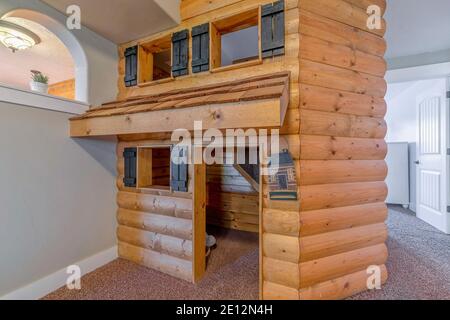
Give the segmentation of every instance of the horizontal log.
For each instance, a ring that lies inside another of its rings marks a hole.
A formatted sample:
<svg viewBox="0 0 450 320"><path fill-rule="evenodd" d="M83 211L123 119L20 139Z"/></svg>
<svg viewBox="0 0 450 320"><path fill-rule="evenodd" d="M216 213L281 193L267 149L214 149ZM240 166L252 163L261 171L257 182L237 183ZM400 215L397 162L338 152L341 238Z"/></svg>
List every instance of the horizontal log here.
<svg viewBox="0 0 450 320"><path fill-rule="evenodd" d="M120 208L126 209L170 216L187 219L192 219L192 200L172 197L159 196L148 194L125 192L119 191L117 197L117 203Z"/></svg>
<svg viewBox="0 0 450 320"><path fill-rule="evenodd" d="M142 248L121 242L119 242L118 247L120 257L124 259L129 260L136 263L156 270L181 279L192 282L193 277L192 272L192 262L185 260L173 257L150 250Z"/></svg>
<svg viewBox="0 0 450 320"><path fill-rule="evenodd" d="M271 209L263 208L263 227L264 233L269 233L282 235L294 237L298 237L300 234L300 215L299 211L286 211Z"/></svg>
<svg viewBox="0 0 450 320"><path fill-rule="evenodd" d="M250 195L248 199L242 199L241 203L238 196L230 201L213 195L208 197L208 207L212 210L220 211L224 211L254 215L258 215L259 209L259 200L257 196Z"/></svg>
<svg viewBox="0 0 450 320"><path fill-rule="evenodd" d="M300 257L300 246L298 237L287 236L268 233L263 233L262 247L263 255L269 258L287 262L295 263L299 263Z"/></svg>
<svg viewBox="0 0 450 320"><path fill-rule="evenodd" d="M263 300L298 300L299 298L299 294L298 290L277 284L271 282L265 281L264 280L263 287Z"/></svg>
<svg viewBox="0 0 450 320"><path fill-rule="evenodd" d="M330 184L356 182L361 182L384 181L387 175L388 169L386 162L383 160L302 160L300 163L300 170L301 174L300 185L309 185Z"/></svg>
<svg viewBox="0 0 450 320"><path fill-rule="evenodd" d="M199 17L203 20L209 20L226 15L232 15L236 13L255 8L257 5L269 3L272 0L248 0L244 1L240 0L225 0L217 1L195 0L183 0L180 7L180 13L183 25L195 23L194 24L199 23L195 17ZM286 0L285 5L286 9L296 8L298 4L298 0Z"/></svg>
<svg viewBox="0 0 450 320"><path fill-rule="evenodd" d="M363 182L359 183L349 183L331 184L304 186L300 186L300 196L301 210L303 211L333 208L372 203L384 202L387 196L387 187L385 182Z"/></svg>
<svg viewBox="0 0 450 320"><path fill-rule="evenodd" d="M302 59L300 61L300 83L327 88L362 94L372 95L380 98L384 97L387 91L387 82L382 78L359 72Z"/></svg>
<svg viewBox="0 0 450 320"><path fill-rule="evenodd" d="M213 192L232 193L239 193L253 195L255 192L254 188L250 185L246 186L228 185L225 185L218 183L208 183L207 186L208 192L213 191Z"/></svg>
<svg viewBox="0 0 450 320"><path fill-rule="evenodd" d="M384 14L386 10L386 0L345 0L345 1L354 5L364 10L367 10L368 7L372 5L376 5L377 6L381 9L381 13Z"/></svg>
<svg viewBox="0 0 450 320"><path fill-rule="evenodd" d="M362 205L309 211L304 211L299 214L300 217L297 223L300 227L299 233L302 237L341 230L350 229L362 226L381 223L387 219L388 212L386 204L382 202ZM265 227L269 222L269 226L280 222L278 219L274 221L270 220L264 220ZM285 230L278 228L281 231L285 232ZM270 230L274 229L272 226Z"/></svg>
<svg viewBox="0 0 450 320"><path fill-rule="evenodd" d="M242 176L238 176L212 175L208 175L207 179L207 183L221 184L224 185L244 186L248 186L250 185L248 181L244 178Z"/></svg>
<svg viewBox="0 0 450 320"><path fill-rule="evenodd" d="M387 107L386 101L382 98L366 95L353 93L307 85L302 84L300 87L300 93L301 109L331 112L361 116L375 117L382 118L386 115Z"/></svg>
<svg viewBox="0 0 450 320"><path fill-rule="evenodd" d="M256 206L257 208L256 200L257 202L259 197L257 192L254 192L251 194L234 193L228 192L220 192L215 190L211 190L208 194L208 199L212 201L216 201L228 203L233 204L237 202L239 202L249 206Z"/></svg>
<svg viewBox="0 0 450 320"><path fill-rule="evenodd" d="M340 137L373 138L381 139L385 137L387 132L387 125L384 119L340 114L336 113L307 110L301 110L301 133L308 135L320 135Z"/></svg>
<svg viewBox="0 0 450 320"><path fill-rule="evenodd" d="M118 135L140 133L147 133L170 132L183 127L190 131L194 130L194 123L186 122L185 118L193 118L199 121L203 120L203 129L254 128L280 127L283 121L280 116L287 109L288 103L288 94L285 90L284 96L266 100L241 101L237 103L236 102L230 110L230 104L225 103L205 105L188 108L178 108L174 113L174 109L166 110L155 110L151 112L143 112L124 115L114 115L103 117L91 117L83 119L72 119L70 122L70 133L71 137L89 137ZM209 115L214 114L220 114L219 118L213 118Z"/></svg>
<svg viewBox="0 0 450 320"><path fill-rule="evenodd" d="M343 0L302 0L299 4L301 10L305 10L331 19L344 23L357 28L377 35L383 37L386 30L386 23L383 18L382 21L381 29L370 30L367 25L368 17L367 10Z"/></svg>
<svg viewBox="0 0 450 320"><path fill-rule="evenodd" d="M299 291L299 296L301 300L335 300L344 299L352 296L364 291L367 291L367 285L368 275L365 269L362 271L356 272L339 278L320 283L308 288L303 289ZM385 265L381 265L382 284L386 283L388 275L387 270Z"/></svg>
<svg viewBox="0 0 450 320"><path fill-rule="evenodd" d="M232 164L224 164L222 165L217 164L213 165L207 166L207 175L216 175L220 176L224 175L231 176L240 176L239 172L236 170Z"/></svg>
<svg viewBox="0 0 450 320"><path fill-rule="evenodd" d="M363 270L366 270L369 266L378 265L382 265L387 262L388 252L385 243L373 246L364 248L316 260L306 262L300 264L300 287L305 288L350 274Z"/></svg>
<svg viewBox="0 0 450 320"><path fill-rule="evenodd" d="M255 224L248 223L236 221L229 221L218 219L208 216L207 219L207 224L229 229L257 233L259 232L259 225Z"/></svg>
<svg viewBox="0 0 450 320"><path fill-rule="evenodd" d="M349 138L345 137L334 137L307 135L302 135L300 138L301 160L384 160L387 154L387 145L384 139Z"/></svg>
<svg viewBox="0 0 450 320"><path fill-rule="evenodd" d="M119 226L117 229L118 240L129 244L171 256L186 260L191 261L192 257L192 241L173 237L143 230L124 226Z"/></svg>
<svg viewBox="0 0 450 320"><path fill-rule="evenodd" d="M296 263L310 261L354 250L365 247L379 244L384 242L387 237L386 227L383 222L375 225L364 226L352 229L338 231L321 234L314 236L309 236L300 238L281 235L266 233L263 236L263 256L285 262ZM373 231L373 234L363 234L364 231Z"/></svg>
<svg viewBox="0 0 450 320"><path fill-rule="evenodd" d="M368 74L380 77L384 77L387 69L387 65L384 58L366 53L352 48L320 39L315 36L309 36L303 34L300 39L300 55L302 59L310 60L316 62L343 68Z"/></svg>
<svg viewBox="0 0 450 320"><path fill-rule="evenodd" d="M236 72L236 70L227 71L212 73L201 73L187 77L182 77L178 78L173 82L164 83L157 86L124 88L120 92L118 99L144 95L156 94L173 90L175 85L178 89L182 89L202 86L214 83L219 83L241 79L242 79L242 72ZM290 70L291 74L290 78L293 83L298 82L299 76L299 61L298 57L287 57L283 56L278 59L265 59L262 64L257 65L244 68L241 69L247 77L263 75ZM295 99L292 95L290 104L295 103ZM295 93L295 88L291 85L292 93ZM296 103L298 104L298 94ZM121 85L124 83L121 80Z"/></svg>
<svg viewBox="0 0 450 320"><path fill-rule="evenodd" d="M264 281L266 281L287 287L295 289L299 289L300 285L299 264L273 259L267 257L263 257L263 277Z"/></svg>
<svg viewBox="0 0 450 320"><path fill-rule="evenodd" d="M301 9L299 16L300 23L299 24L300 28L298 29L301 34L311 36L336 44L377 56L384 57L387 47L386 41L377 35L354 28L346 24L332 20L328 18L302 10Z"/></svg>
<svg viewBox="0 0 450 320"><path fill-rule="evenodd" d="M125 226L142 229L148 231L169 236L187 240L192 240L192 220L184 219L161 215L146 213L118 208L118 223Z"/></svg>
<svg viewBox="0 0 450 320"><path fill-rule="evenodd" d="M116 180L116 184L118 191L122 192L133 193L144 194L156 196L172 197L175 198L191 200L192 198L192 192L180 193L175 193L171 192L169 188L165 187L155 188L157 189L145 188L139 188L125 187L123 181L124 176L117 176ZM190 180L189 185L190 190L193 190L191 186L193 180Z"/></svg>
<svg viewBox="0 0 450 320"><path fill-rule="evenodd" d="M305 262L327 257L354 250L383 243L387 240L387 226L383 223L370 225L320 234L300 238L300 261Z"/></svg>
<svg viewBox="0 0 450 320"><path fill-rule="evenodd" d="M284 211L264 208L263 213L263 229L265 233L275 234L293 237L297 237L301 235L302 237L341 230L354 228L368 225L381 223L386 220L388 212L386 204L382 202L378 203L373 203L348 207L335 208L300 212L296 211Z"/></svg>
<svg viewBox="0 0 450 320"><path fill-rule="evenodd" d="M207 217L214 219L222 220L227 221L234 221L240 223L245 223L258 225L259 223L259 219L258 212L257 212L250 214L240 213L228 211L224 211L216 210L213 208L207 207Z"/></svg>

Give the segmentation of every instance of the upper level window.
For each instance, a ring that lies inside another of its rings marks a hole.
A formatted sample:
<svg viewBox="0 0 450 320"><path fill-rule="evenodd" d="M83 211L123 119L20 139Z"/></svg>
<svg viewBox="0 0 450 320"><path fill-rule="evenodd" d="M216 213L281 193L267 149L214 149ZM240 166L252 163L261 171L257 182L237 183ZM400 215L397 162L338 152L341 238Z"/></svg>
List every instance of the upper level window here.
<svg viewBox="0 0 450 320"><path fill-rule="evenodd" d="M166 79L171 79L171 67L172 63L171 58L171 51L172 43L170 35L147 43L142 43L139 47L138 61L139 77L139 84L143 84Z"/></svg>
<svg viewBox="0 0 450 320"><path fill-rule="evenodd" d="M256 8L233 16L216 21L211 23L211 60L212 70L231 66L258 62L261 61L261 38L260 9Z"/></svg>

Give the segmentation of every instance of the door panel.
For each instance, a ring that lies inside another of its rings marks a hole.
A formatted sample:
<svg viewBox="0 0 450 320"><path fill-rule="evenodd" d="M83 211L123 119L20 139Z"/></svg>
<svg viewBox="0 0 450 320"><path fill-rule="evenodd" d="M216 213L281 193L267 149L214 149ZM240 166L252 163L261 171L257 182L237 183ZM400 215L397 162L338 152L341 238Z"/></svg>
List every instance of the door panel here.
<svg viewBox="0 0 450 320"><path fill-rule="evenodd" d="M418 136L417 161L417 216L421 219L442 231L448 232L447 227L447 170L446 166L447 160L447 120L448 114L445 93L445 85L441 86L437 86L428 92L423 92L417 101Z"/></svg>

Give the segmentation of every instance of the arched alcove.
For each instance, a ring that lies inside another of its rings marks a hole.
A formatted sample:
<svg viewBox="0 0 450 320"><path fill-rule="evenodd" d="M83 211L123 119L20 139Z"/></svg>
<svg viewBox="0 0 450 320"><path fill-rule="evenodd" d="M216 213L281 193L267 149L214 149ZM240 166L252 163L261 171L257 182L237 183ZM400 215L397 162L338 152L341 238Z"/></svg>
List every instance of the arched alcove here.
<svg viewBox="0 0 450 320"><path fill-rule="evenodd" d="M89 83L88 74L88 61L84 50L75 36L71 31L66 28L66 26L52 18L42 13L36 11L25 9L17 9L6 13L8 14L3 15L2 19L11 17L27 19L41 25L47 29L60 39L63 44L67 47L74 61L75 85L75 99L82 102L88 102L88 87Z"/></svg>

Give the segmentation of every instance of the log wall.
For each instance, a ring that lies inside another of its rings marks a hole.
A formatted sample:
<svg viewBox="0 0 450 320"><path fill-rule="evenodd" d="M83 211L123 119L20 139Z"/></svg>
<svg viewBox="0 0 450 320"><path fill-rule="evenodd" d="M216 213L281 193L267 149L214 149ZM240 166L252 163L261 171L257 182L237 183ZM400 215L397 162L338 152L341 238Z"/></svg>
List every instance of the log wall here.
<svg viewBox="0 0 450 320"><path fill-rule="evenodd" d="M383 57L386 49L386 44L383 37L385 30L368 30L366 26L367 16L365 12L368 4L378 4L384 13L386 1L344 0L299 0L299 95L300 133L298 137L291 137L289 145L300 146L299 150L295 147L294 156L298 170L300 203L289 206L285 203L276 203L267 199L267 189L264 193L263 226L263 271L262 298L269 299L342 299L367 289L367 266L380 265L382 272L382 281L386 281L387 275L385 264L388 255L386 246L387 230L384 222L387 216L387 209L384 203L387 193L387 188L384 182L387 172L387 167L384 161L387 152L384 138L387 130L385 121L386 105L384 98L387 84L383 78L386 71L386 64Z"/></svg>
<svg viewBox="0 0 450 320"><path fill-rule="evenodd" d="M138 42L130 42L119 47L119 99L171 90L175 88L186 88L286 70L291 71L289 108L282 130L282 144L288 146L296 164L300 202L269 201L267 182L261 185L261 210L260 231L261 239L260 282L262 299L341 299L366 290L367 266L380 265L384 282L387 278L386 261L387 257L385 220L388 213L384 201L388 192L384 180L387 170L384 160L387 150L385 141L386 125L384 118L386 111L385 95L387 86L383 78L386 71L386 64L383 57L386 49L384 20L382 30L368 30L366 9L369 4L378 4L384 13L386 6L385 0L285 0L286 36L286 55L263 60L262 64L215 73L202 73L179 78L173 81L152 86L125 88L123 81L124 71L124 49ZM193 200L176 199L166 204L165 198L156 201L162 205L154 212L154 195L135 193L123 189L119 178L119 223L124 210L132 210L134 225L121 225L151 232L137 235L125 228L119 229L121 255L183 278L188 273L189 245L173 247L179 239L189 241L188 230L180 226L189 222L189 212L180 203ZM181 6L183 20L178 27L141 40L147 41L261 5L274 2L270 0L183 0ZM153 223L151 228L144 227L143 218L152 221L148 214L171 219L170 230L165 236L176 238L173 242L161 237L155 247L155 233L164 226L164 222ZM154 259L156 251L161 257L155 266ZM119 151L126 143L122 142L119 146Z"/></svg>
<svg viewBox="0 0 450 320"><path fill-rule="evenodd" d="M233 165L216 165L207 166L207 223L226 228L250 232L259 232L259 193L241 174Z"/></svg>
<svg viewBox="0 0 450 320"><path fill-rule="evenodd" d="M125 141L120 139L117 148L118 170L117 185L118 190L117 197L118 210L117 215L118 225L117 234L119 245L119 253L120 257L188 281L193 281L193 198L192 193L193 187L191 182L188 193L172 193L163 190L159 191L143 189L128 188L123 185L124 169L123 151L127 147L161 145L167 144L169 141L149 140ZM189 177L192 183L192 170L190 170Z"/></svg>

